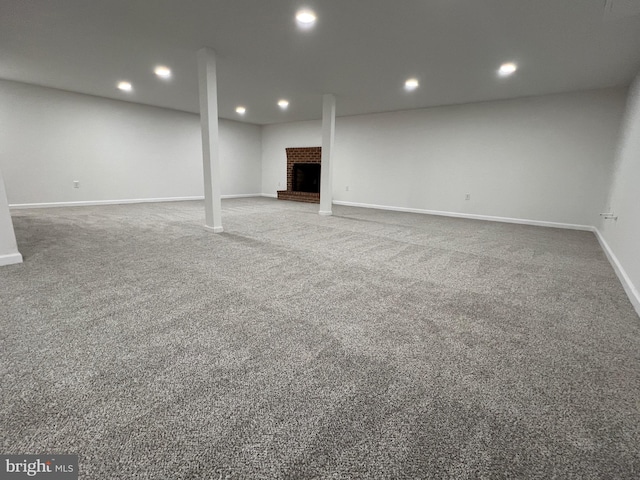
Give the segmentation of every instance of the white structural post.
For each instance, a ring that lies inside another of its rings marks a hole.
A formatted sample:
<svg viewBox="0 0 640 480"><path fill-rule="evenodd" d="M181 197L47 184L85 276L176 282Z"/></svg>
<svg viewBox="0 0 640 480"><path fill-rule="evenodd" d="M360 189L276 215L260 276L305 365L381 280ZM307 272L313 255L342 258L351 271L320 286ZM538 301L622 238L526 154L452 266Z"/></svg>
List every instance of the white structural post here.
<svg viewBox="0 0 640 480"><path fill-rule="evenodd" d="M0 173L0 266L18 263L23 261L22 257L18 250L7 198L5 187L1 170Z"/></svg>
<svg viewBox="0 0 640 480"><path fill-rule="evenodd" d="M214 51L209 48L202 48L197 53L199 89L200 115L202 135L205 205L205 228L216 233L223 232L221 216L221 194L219 148L218 106L217 93L216 60Z"/></svg>
<svg viewBox="0 0 640 480"><path fill-rule="evenodd" d="M332 215L332 193L333 195L332 181L333 177L332 172L332 160L334 139L335 127L335 115L336 103L335 96L330 94L324 94L323 99L322 134L321 172L320 195L320 206L319 215Z"/></svg>

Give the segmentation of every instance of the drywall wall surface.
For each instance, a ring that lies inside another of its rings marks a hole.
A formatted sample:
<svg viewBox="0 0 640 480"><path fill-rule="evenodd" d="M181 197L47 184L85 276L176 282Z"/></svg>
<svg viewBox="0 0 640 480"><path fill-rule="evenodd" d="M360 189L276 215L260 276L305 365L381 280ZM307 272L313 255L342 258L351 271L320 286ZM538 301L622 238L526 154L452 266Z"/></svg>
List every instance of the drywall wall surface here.
<svg viewBox="0 0 640 480"><path fill-rule="evenodd" d="M262 135L260 126L247 124L223 119L219 119L219 132L222 191L222 195L260 194L262 177L261 162L261 139ZM200 170L202 170L202 163L201 144L200 142L198 161ZM198 116L198 129L200 128Z"/></svg>
<svg viewBox="0 0 640 480"><path fill-rule="evenodd" d="M193 114L117 101L7 81L0 81L0 167L4 172L9 204L98 201L201 196L203 192L202 153L199 117ZM261 127L222 120L220 127L222 194L248 194L260 192L261 144ZM76 180L79 188L73 188Z"/></svg>
<svg viewBox="0 0 640 480"><path fill-rule="evenodd" d="M620 142L613 175L607 210L617 216L617 220L602 220L599 229L601 234L618 264L618 268L623 271L627 282L626 289L640 314L640 297L638 293L640 286L640 74L636 79L629 91L625 118L621 129Z"/></svg>
<svg viewBox="0 0 640 480"><path fill-rule="evenodd" d="M9 208L2 173L0 169L0 266L18 263L22 262L22 257L18 251L16 239Z"/></svg>
<svg viewBox="0 0 640 480"><path fill-rule="evenodd" d="M334 151L334 200L377 205L594 226L604 203L626 96L626 89L603 90L455 106L337 118ZM263 130L263 192L270 194L285 180L285 147L320 145L320 122L307 122L267 126Z"/></svg>

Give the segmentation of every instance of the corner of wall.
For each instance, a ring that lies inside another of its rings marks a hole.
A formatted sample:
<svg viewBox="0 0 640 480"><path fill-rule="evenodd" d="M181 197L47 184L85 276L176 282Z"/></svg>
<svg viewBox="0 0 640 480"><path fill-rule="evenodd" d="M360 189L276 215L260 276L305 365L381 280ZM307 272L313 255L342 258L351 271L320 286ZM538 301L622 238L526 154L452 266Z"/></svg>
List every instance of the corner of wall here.
<svg viewBox="0 0 640 480"><path fill-rule="evenodd" d="M598 228L594 228L594 232L607 258L612 266L622 285L637 314L640 316L640 293L609 245L601 232Z"/></svg>

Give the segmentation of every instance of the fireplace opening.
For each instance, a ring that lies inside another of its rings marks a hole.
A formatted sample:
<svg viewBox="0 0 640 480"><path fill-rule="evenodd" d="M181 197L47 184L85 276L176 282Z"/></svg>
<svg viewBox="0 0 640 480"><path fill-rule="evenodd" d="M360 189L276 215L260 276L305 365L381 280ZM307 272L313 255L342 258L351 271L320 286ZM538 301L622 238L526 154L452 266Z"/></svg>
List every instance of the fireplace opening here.
<svg viewBox="0 0 640 480"><path fill-rule="evenodd" d="M316 193L320 193L320 170L321 164L317 163L297 163L293 165L293 183L292 187L293 191Z"/></svg>

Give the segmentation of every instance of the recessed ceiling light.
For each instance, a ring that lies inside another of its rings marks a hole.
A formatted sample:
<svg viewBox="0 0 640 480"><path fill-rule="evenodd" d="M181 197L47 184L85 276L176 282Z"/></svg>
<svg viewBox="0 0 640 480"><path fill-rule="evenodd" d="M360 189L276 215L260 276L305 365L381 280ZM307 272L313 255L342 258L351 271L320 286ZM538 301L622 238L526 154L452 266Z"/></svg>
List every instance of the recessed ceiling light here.
<svg viewBox="0 0 640 480"><path fill-rule="evenodd" d="M237 106L235 110L238 114L243 115L245 114L246 110L247 109L243 106Z"/></svg>
<svg viewBox="0 0 640 480"><path fill-rule="evenodd" d="M405 81L405 89L409 91L415 90L419 85L419 81L415 78L411 78Z"/></svg>
<svg viewBox="0 0 640 480"><path fill-rule="evenodd" d="M154 70L154 73L158 76L164 79L167 79L171 77L171 71L168 67L164 66L156 66Z"/></svg>
<svg viewBox="0 0 640 480"><path fill-rule="evenodd" d="M302 27L308 28L314 25L317 19L316 15L313 11L306 9L296 12L296 20L298 24Z"/></svg>
<svg viewBox="0 0 640 480"><path fill-rule="evenodd" d="M510 63L505 63L501 65L498 71L499 75L502 76L508 76L512 74L517 70L517 66L515 63L509 62Z"/></svg>
<svg viewBox="0 0 640 480"><path fill-rule="evenodd" d="M282 99L278 101L278 106L282 109L287 109L289 104L289 101L284 99Z"/></svg>
<svg viewBox="0 0 640 480"><path fill-rule="evenodd" d="M120 81L117 86L120 90L128 92L132 91L132 85L130 82L124 81Z"/></svg>

